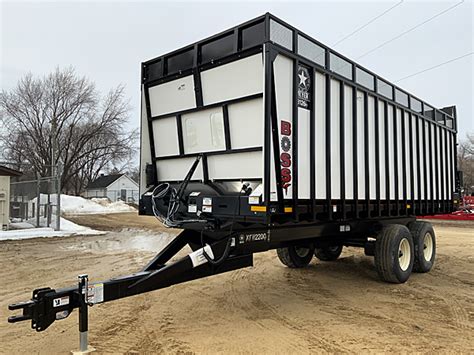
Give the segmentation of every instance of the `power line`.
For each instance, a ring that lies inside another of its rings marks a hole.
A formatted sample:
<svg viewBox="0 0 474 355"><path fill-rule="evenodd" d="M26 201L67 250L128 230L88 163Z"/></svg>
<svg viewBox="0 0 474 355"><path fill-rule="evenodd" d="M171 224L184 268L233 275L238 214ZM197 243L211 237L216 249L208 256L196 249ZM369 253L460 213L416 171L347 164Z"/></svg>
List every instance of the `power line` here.
<svg viewBox="0 0 474 355"><path fill-rule="evenodd" d="M416 25L396 36L386 41L374 48L366 52L360 56L356 58L357 60L381 48L391 42L402 37L403 36L409 33L425 24L438 17L449 11L462 4L466 0L462 0L454 5L442 11L422 22Z"/></svg>
<svg viewBox="0 0 474 355"><path fill-rule="evenodd" d="M334 47L341 43L355 34L369 25L381 17L400 5L405 1L401 0L396 4L383 12L366 23L349 34L344 37L340 40L332 45Z"/></svg>
<svg viewBox="0 0 474 355"><path fill-rule="evenodd" d="M455 61L460 59L474 54L474 52L471 52L466 54L452 59L447 61L425 69L414 73L405 77L402 78L395 81L394 80L395 83L406 79L420 74L425 72L439 67L444 65Z"/></svg>

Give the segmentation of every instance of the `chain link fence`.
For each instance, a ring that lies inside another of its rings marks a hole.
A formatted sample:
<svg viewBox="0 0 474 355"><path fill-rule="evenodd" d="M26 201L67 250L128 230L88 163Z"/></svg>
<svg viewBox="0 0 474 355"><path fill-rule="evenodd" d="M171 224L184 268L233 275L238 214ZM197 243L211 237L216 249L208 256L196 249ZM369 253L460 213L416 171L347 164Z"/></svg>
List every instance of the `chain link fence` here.
<svg viewBox="0 0 474 355"><path fill-rule="evenodd" d="M116 190L106 189L100 190L86 190L83 196L87 198L108 198L111 202L122 201L133 204L138 204L139 198L139 190L125 189Z"/></svg>
<svg viewBox="0 0 474 355"><path fill-rule="evenodd" d="M37 228L42 227L51 227L56 230L60 230L60 202L58 198L59 183L57 177L39 177L35 180L15 182L10 182L10 218L13 224L21 227L21 223L27 223L32 225Z"/></svg>

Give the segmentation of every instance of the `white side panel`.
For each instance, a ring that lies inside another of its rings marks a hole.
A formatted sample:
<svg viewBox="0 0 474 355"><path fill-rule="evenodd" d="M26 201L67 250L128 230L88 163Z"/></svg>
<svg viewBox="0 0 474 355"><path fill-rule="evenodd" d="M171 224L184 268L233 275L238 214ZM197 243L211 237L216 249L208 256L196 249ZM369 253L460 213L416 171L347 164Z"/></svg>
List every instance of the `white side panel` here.
<svg viewBox="0 0 474 355"><path fill-rule="evenodd" d="M208 163L209 179L239 179L262 178L262 152L258 151L256 152L236 153L230 154L214 155L208 156Z"/></svg>
<svg viewBox="0 0 474 355"><path fill-rule="evenodd" d="M157 162L157 169L158 181L182 181L185 177L195 160L195 157L189 158L182 158L161 160ZM193 175L192 180L202 180L203 178L202 164L200 161L199 164L195 171Z"/></svg>
<svg viewBox="0 0 474 355"><path fill-rule="evenodd" d="M446 172L447 164L446 155L447 157L446 150L446 130L444 129L442 130L441 131L441 145L442 165L442 176L444 193L443 194L443 198L445 201L448 197L448 188Z"/></svg>
<svg viewBox="0 0 474 355"><path fill-rule="evenodd" d="M436 155L438 170L437 176L438 178L438 200L440 200L444 197L441 195L442 191L442 162L441 158L442 154L441 145L441 137L440 130L441 132L441 127L437 126L435 126L436 132L437 147L438 146L435 156Z"/></svg>
<svg viewBox="0 0 474 355"><path fill-rule="evenodd" d="M403 119L401 110L397 108L397 118L396 116L397 122L397 146L398 168L398 199L402 201L404 193L403 182L403 157L402 144L404 144L402 133L402 119Z"/></svg>
<svg viewBox="0 0 474 355"><path fill-rule="evenodd" d="M149 135L148 125L148 121L146 113L146 105L143 84L142 87L141 111L140 132L140 185L140 195L146 192L146 175L145 173L146 169L146 164L151 164L152 162Z"/></svg>
<svg viewBox="0 0 474 355"><path fill-rule="evenodd" d="M368 125L369 144L369 180L369 197L372 201L376 199L376 168L375 147L375 112L374 114L375 106L375 101L373 97L369 95L368 98L368 118L367 123Z"/></svg>
<svg viewBox="0 0 474 355"><path fill-rule="evenodd" d="M452 166L453 162L452 157L452 140L451 142L452 137L452 133L448 131L447 134L447 142L448 166L448 172L447 176L448 184L448 199L452 200L453 187L452 182L453 176L451 172L452 170Z"/></svg>
<svg viewBox="0 0 474 355"><path fill-rule="evenodd" d="M426 172L427 190L427 194L426 199L430 200L432 198L431 189L431 181L432 177L431 170L432 170L431 165L432 161L430 155L429 149L430 135L430 124L427 122L424 123L425 127L425 145L424 143L425 151L425 160Z"/></svg>
<svg viewBox="0 0 474 355"><path fill-rule="evenodd" d="M278 124L278 131L280 156L287 153L290 157L290 165L286 167L281 158L281 170L283 190L283 197L291 200L294 181L293 180L292 152L293 144L293 116L292 112L293 100L292 92L293 84L293 61L282 55L278 55L274 62L275 91L276 101L276 105ZM282 149L283 146L292 147L288 150Z"/></svg>
<svg viewBox="0 0 474 355"><path fill-rule="evenodd" d="M270 201L277 201L276 186L276 176L274 159L272 153L273 155L273 139L274 138L270 137Z"/></svg>
<svg viewBox="0 0 474 355"><path fill-rule="evenodd" d="M390 194L389 199L394 201L395 197L395 175L394 146L394 134L393 105L388 104L387 110L388 118L387 116L388 128L388 142L387 140L389 155L389 185L390 183L389 190Z"/></svg>
<svg viewBox="0 0 474 355"><path fill-rule="evenodd" d="M214 108L182 115L182 124L183 134L184 152L187 154L221 150L225 150L225 140L222 108L219 107Z"/></svg>
<svg viewBox="0 0 474 355"><path fill-rule="evenodd" d="M229 121L231 144L232 149L236 149L263 146L263 127L264 123L263 106L263 99L257 99L249 101L233 104L228 106Z"/></svg>
<svg viewBox="0 0 474 355"><path fill-rule="evenodd" d="M364 103L365 101L363 93L361 91L357 91L357 155L358 165L357 169L358 175L358 199L366 199L365 178L365 147L365 143L364 126L365 122L364 111Z"/></svg>
<svg viewBox="0 0 474 355"><path fill-rule="evenodd" d="M340 82L336 80L332 79L331 82L331 125L330 129L331 133L331 199L341 199L341 192L340 149Z"/></svg>
<svg viewBox="0 0 474 355"><path fill-rule="evenodd" d="M404 139L405 151L406 173L407 198L409 200L410 200L412 195L411 176L411 163L410 163L413 158L414 157L410 157L410 127L409 123L410 117L409 113L405 112L404 120L405 122L405 135Z"/></svg>
<svg viewBox="0 0 474 355"><path fill-rule="evenodd" d="M436 173L437 175L436 164L435 158L436 159L435 139L436 139L435 132L435 126L434 124L430 124L431 128L430 127L431 141L431 149L432 155L430 158L431 178L433 181L433 186L432 197L435 201L438 197L437 194Z"/></svg>
<svg viewBox="0 0 474 355"><path fill-rule="evenodd" d="M352 113L353 105L353 98L352 100L353 90L351 86L345 86L344 93L345 97L344 118L344 143L345 165L345 189L346 199L354 199L354 186L353 181L354 177L353 156L353 111Z"/></svg>
<svg viewBox="0 0 474 355"><path fill-rule="evenodd" d="M452 162L451 160L452 168L451 167L452 175L452 192L456 191L455 190L455 180L456 182L455 176L456 172L455 171L455 161L457 156L456 151L457 147L456 146L455 134L453 132L451 135L450 133L451 140L450 144L451 154L450 152L451 156Z"/></svg>
<svg viewBox="0 0 474 355"><path fill-rule="evenodd" d="M420 200L424 200L425 198L425 181L424 183L425 175L425 160L424 158L425 154L423 142L423 119L421 118L417 118L419 133L417 137L417 141L419 145L419 155L420 177L420 183L421 187Z"/></svg>
<svg viewBox="0 0 474 355"><path fill-rule="evenodd" d="M298 108L298 198L303 199L310 199L310 111L303 108Z"/></svg>
<svg viewBox="0 0 474 355"><path fill-rule="evenodd" d="M194 84L194 80L192 75L181 78L149 88L149 95L151 111L151 116L156 116L184 110L194 108L196 107Z"/></svg>
<svg viewBox="0 0 474 355"><path fill-rule="evenodd" d="M215 103L237 98L254 94L262 93L263 89L263 83L262 79L263 73L263 67L262 54L258 54L223 65L201 72L201 79L203 99L204 105Z"/></svg>
<svg viewBox="0 0 474 355"><path fill-rule="evenodd" d="M413 187L414 191L414 199L418 201L418 155L417 150L419 149L417 137L417 128L418 120L417 116L413 115L412 116L411 118L412 122L412 130L411 135L413 150L413 156L411 157L413 160L413 179L414 183Z"/></svg>
<svg viewBox="0 0 474 355"><path fill-rule="evenodd" d="M385 133L385 129L386 121L385 116L384 101L378 101L379 108L378 109L379 131L378 130L379 144L378 148L379 152L379 169L380 175L379 173L380 183L380 199L384 201L387 197L386 188L386 150Z"/></svg>
<svg viewBox="0 0 474 355"><path fill-rule="evenodd" d="M174 116L163 118L163 119L154 120L152 124L154 137L155 151L156 156L159 157L174 155L179 155L179 147L178 138L176 117Z"/></svg>
<svg viewBox="0 0 474 355"><path fill-rule="evenodd" d="M315 71L315 91L316 95L314 104L315 116L315 156L316 160L315 169L315 191L316 199L326 199L326 143L325 102L326 93L325 76Z"/></svg>

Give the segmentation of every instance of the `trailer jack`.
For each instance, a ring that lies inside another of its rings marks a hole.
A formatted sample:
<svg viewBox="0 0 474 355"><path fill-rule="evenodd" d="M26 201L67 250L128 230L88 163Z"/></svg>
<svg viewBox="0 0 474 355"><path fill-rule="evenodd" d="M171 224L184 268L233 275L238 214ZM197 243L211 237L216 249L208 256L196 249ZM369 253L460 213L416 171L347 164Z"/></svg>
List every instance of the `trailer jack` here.
<svg viewBox="0 0 474 355"><path fill-rule="evenodd" d="M253 254L236 255L230 252L227 258L217 265L210 263L204 254L204 249L208 257L216 260L224 253L228 244L228 239L221 240L209 245L199 248L186 256L173 262L169 262L184 246L196 240L196 232L184 230L148 263L143 270L134 274L119 277L99 282L89 283L87 275L80 275L78 284L72 287L55 290L49 287L34 290L31 300L9 305L9 311L22 310L22 314L9 317L7 322L12 323L31 320L31 327L39 332L46 330L54 321L63 319L69 316L75 308L79 308L80 352L87 352L88 312L88 306L107 302L156 290L177 284L246 267L253 266ZM194 242L191 248L195 248L196 244Z"/></svg>

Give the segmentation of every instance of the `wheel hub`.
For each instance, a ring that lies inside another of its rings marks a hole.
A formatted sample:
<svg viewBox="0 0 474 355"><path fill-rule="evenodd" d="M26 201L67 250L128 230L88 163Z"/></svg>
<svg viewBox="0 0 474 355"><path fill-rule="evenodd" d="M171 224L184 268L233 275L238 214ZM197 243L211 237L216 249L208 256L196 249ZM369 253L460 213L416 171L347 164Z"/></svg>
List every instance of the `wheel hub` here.
<svg viewBox="0 0 474 355"><path fill-rule="evenodd" d="M296 254L300 257L303 258L307 256L310 251L309 248L301 247L296 247L295 250Z"/></svg>
<svg viewBox="0 0 474 355"><path fill-rule="evenodd" d="M406 271L408 268L410 264L410 260L411 256L410 251L410 246L409 241L405 238L403 238L400 242L399 246L398 255L399 265L402 270L402 271Z"/></svg>
<svg viewBox="0 0 474 355"><path fill-rule="evenodd" d="M431 235L428 231L424 236L423 241L423 256L426 261L430 261L432 257L433 253L433 240Z"/></svg>

